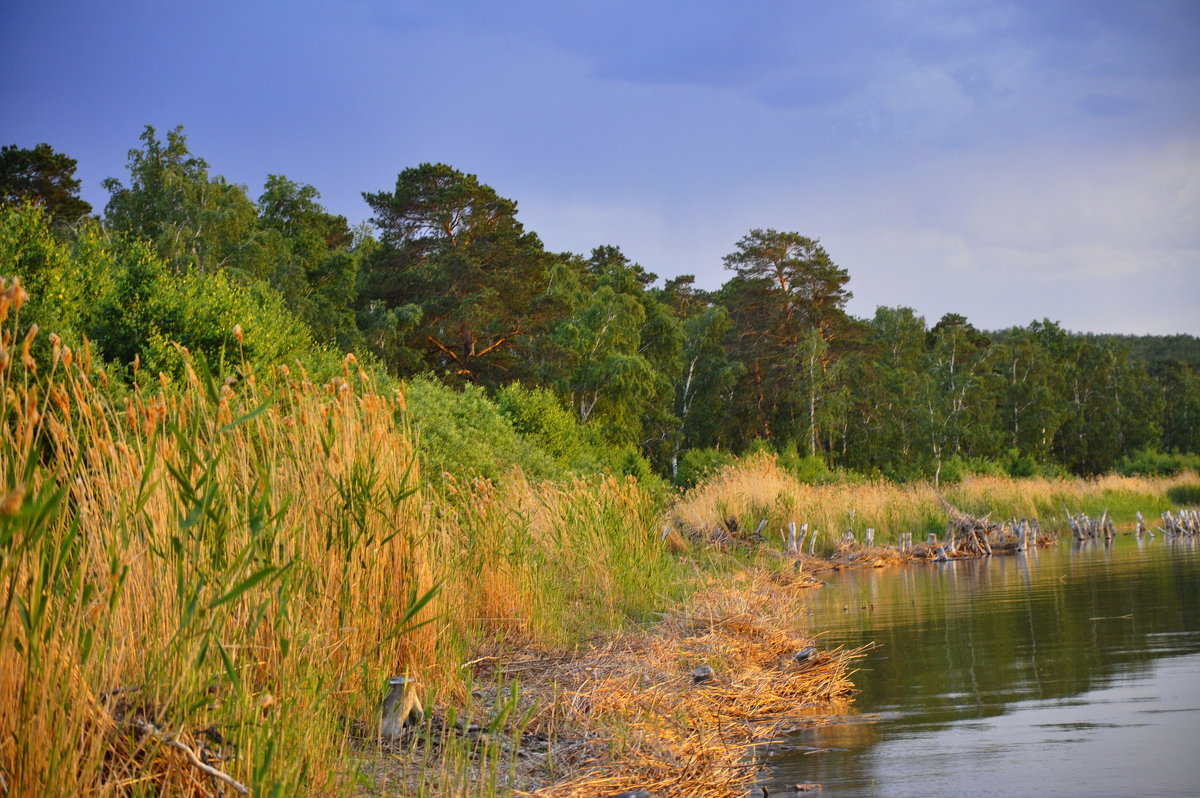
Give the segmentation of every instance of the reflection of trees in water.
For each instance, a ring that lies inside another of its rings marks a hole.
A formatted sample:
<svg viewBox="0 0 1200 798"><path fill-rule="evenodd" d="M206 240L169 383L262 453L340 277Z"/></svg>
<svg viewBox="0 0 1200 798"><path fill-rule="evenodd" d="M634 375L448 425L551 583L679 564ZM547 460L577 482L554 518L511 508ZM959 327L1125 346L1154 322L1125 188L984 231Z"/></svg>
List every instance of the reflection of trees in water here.
<svg viewBox="0 0 1200 798"><path fill-rule="evenodd" d="M857 703L862 712L904 706L906 724L934 724L997 714L1013 700L1058 698L1082 693L1117 674L1145 672L1164 651L1147 643L1147 634L1195 630L1200 609L1197 554L1159 544L1139 549L1134 540L1118 540L1115 552L1100 545L1081 551L1033 551L1025 556L1001 557L895 571L844 572L813 597L816 629L833 625L832 637L851 646L871 640L879 644L854 680L863 692Z"/></svg>
<svg viewBox="0 0 1200 798"><path fill-rule="evenodd" d="M953 723L1001 715L1014 701L1057 701L1101 687L1118 675L1134 677L1149 673L1156 658L1200 652L1200 556L1195 545L1182 548L1160 540L1149 544L1120 538L1112 547L1032 551L1025 555L904 569L841 572L810 598L815 629L832 629L824 641L854 646L871 640L879 644L853 679L862 692L855 704L856 713L882 713L876 723L860 718L796 735L792 742L801 747L796 754L772 763L777 784L806 781L869 785L876 772L868 750L876 743L898 734L934 732ZM808 750L845 748L815 754Z"/></svg>

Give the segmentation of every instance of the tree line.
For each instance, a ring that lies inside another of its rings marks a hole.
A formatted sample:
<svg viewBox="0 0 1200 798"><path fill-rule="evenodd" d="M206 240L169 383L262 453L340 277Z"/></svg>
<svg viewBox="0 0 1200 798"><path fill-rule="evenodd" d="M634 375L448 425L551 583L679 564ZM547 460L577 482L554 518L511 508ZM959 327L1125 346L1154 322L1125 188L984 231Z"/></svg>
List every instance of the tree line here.
<svg viewBox="0 0 1200 798"><path fill-rule="evenodd" d="M600 446L631 452L654 470L684 482L734 454L766 448L816 479L834 468L901 479L957 477L965 469L1001 469L1015 475L1104 472L1118 465L1200 454L1200 341L1190 335L1161 338L1075 334L1046 319L994 333L978 330L962 315L949 313L932 324L908 307L879 307L870 319L848 315L849 276L814 237L771 229L748 230L723 260L730 278L716 291L700 290L690 274L661 280L612 245L597 246L589 255L551 252L518 218L517 202L446 164L424 164L401 171L391 187L362 194L374 216L358 228L321 206L317 189L271 174L256 200L246 188L212 175L208 163L190 152L181 127L161 137L149 126L129 156L127 177L107 180L108 203L97 217L78 196L75 161L44 144L27 151L11 145L0 152L0 200L5 205L0 250L42 302L42 326L86 337L127 378L178 368L178 343L217 365L234 350L264 364L300 361L316 373L336 369L337 353L355 351L366 367L401 378L421 375L483 394L535 434L550 402Z"/></svg>

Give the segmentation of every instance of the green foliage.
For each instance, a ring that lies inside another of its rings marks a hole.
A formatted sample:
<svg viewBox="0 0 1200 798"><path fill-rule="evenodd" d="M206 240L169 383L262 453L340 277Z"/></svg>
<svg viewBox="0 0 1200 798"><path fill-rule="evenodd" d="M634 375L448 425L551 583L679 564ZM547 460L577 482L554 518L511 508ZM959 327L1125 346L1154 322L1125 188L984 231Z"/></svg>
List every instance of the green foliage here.
<svg viewBox="0 0 1200 798"><path fill-rule="evenodd" d="M752 437L765 437L778 447L792 441L804 444L813 455L822 444L822 430L832 425L830 414L837 405L829 400L835 391L830 372L839 355L833 344L848 336L853 327L843 308L850 297L848 273L836 265L818 241L796 233L754 229L739 241L734 252L725 257L725 266L737 273L721 290L721 298L733 323L735 357L747 367L734 393L745 399L732 408L725 421L731 443L738 444Z"/></svg>
<svg viewBox="0 0 1200 798"><path fill-rule="evenodd" d="M385 324L386 335L408 332L392 324L391 312L414 305L421 313L405 312L402 317L412 322L411 334L380 353L393 368L406 367L417 358L428 369L454 383L474 382L491 387L532 374L530 359L521 353L532 349L529 339L547 324L544 310L549 301L549 278L555 257L545 252L537 235L526 231L516 217L516 203L499 196L494 189L444 164L423 164L399 173L393 192L363 193L382 235L382 245L365 264L359 303Z"/></svg>
<svg viewBox="0 0 1200 798"><path fill-rule="evenodd" d="M611 458L604 445L593 433L564 408L554 393L545 388L527 388L518 383L512 383L496 393L494 400L497 409L509 422L516 432L538 447L565 469L581 473L605 470Z"/></svg>
<svg viewBox="0 0 1200 798"><path fill-rule="evenodd" d="M937 481L942 484L953 485L961 482L964 477L971 471L969 465L961 457L952 457L941 462L940 467L936 473Z"/></svg>
<svg viewBox="0 0 1200 798"><path fill-rule="evenodd" d="M1175 505L1200 505L1200 484L1188 484L1174 486L1168 489L1168 497Z"/></svg>
<svg viewBox="0 0 1200 798"><path fill-rule="evenodd" d="M105 210L105 221L112 229L150 241L164 260L176 268L207 271L229 268L261 278L264 242L256 236L258 225L257 209L242 186L231 184L221 177L209 177L207 161L190 154L182 126L169 131L165 142L159 140L153 126L147 126L141 137L143 148L129 150L129 186L112 177L103 182L111 197Z"/></svg>
<svg viewBox="0 0 1200 798"><path fill-rule="evenodd" d="M507 418L479 387L468 384L457 390L429 377L419 377L408 382L405 389L408 418L418 437L418 449L427 474L449 473L457 477L473 475L496 479L514 465L519 466L532 478L551 478L564 475L562 469L551 456L537 447L533 440L522 437Z"/></svg>
<svg viewBox="0 0 1200 798"><path fill-rule="evenodd" d="M245 354L252 364L301 363L316 377L340 373L340 359L320 346L369 351L392 376L431 374L449 385L478 384L495 397L494 408L531 451L533 472L645 472L644 463L686 484L714 457L762 446L805 481L825 481L851 472L904 480L932 478L953 481L970 472L1027 476L1101 472L1155 473L1187 466L1158 451L1200 455L1200 382L1193 337L1075 336L1048 319L987 336L959 314L946 314L930 329L912 309L879 307L868 322L846 315L849 276L814 238L770 229L752 229L724 260L734 275L716 292L698 290L686 274L655 288L656 276L609 244L584 256L552 253L517 219L517 203L447 164L424 164L399 172L393 190L366 194L380 238L323 209L316 188L270 174L257 201L190 152L181 127L160 137L148 126L130 155L127 181L109 180L105 224L51 225L50 192L77 192L73 161L43 145L29 151L5 147L0 164L27 183L5 195L0 252L39 301L22 319L77 341L87 335L105 357L125 365L138 358L148 372L179 369L179 344L218 366L235 349L233 327L243 328ZM521 452L479 458L445 447L435 455L458 469L495 473L496 463L525 460ZM41 211L12 205L36 194Z"/></svg>
<svg viewBox="0 0 1200 798"><path fill-rule="evenodd" d="M1124 476L1172 476L1187 470L1200 471L1200 455L1175 453L1166 453L1152 449L1142 449L1123 457L1116 463L1115 470Z"/></svg>
<svg viewBox="0 0 1200 798"><path fill-rule="evenodd" d="M36 323L44 330L58 333L70 339L91 329L102 317L98 303L113 291L115 271L119 268L103 234L94 223L82 224L75 235L64 239L54 233L47 211L41 207L26 205L0 207L0 259L9 275L19 277L34 300L23 316L25 323Z"/></svg>
<svg viewBox="0 0 1200 798"><path fill-rule="evenodd" d="M46 143L40 143L32 149L22 149L13 144L0 148L0 205L17 206L28 202L41 206L49 216L57 221L73 223L92 212L90 204L79 198L80 182L75 176L76 160L55 151Z"/></svg>
<svg viewBox="0 0 1200 798"><path fill-rule="evenodd" d="M85 335L103 358L128 366L137 358L149 378L160 372L177 376L183 372L178 344L214 365L244 359L257 366L301 363L315 379L337 374L339 359L315 346L307 327L286 308L280 295L259 281L239 281L223 272L175 271L148 244L135 240L110 240L96 224L85 224L65 239L55 235L42 208L0 208L0 257L26 285L34 301L24 319L77 344ZM243 330L244 342L236 341L235 326Z"/></svg>
<svg viewBox="0 0 1200 798"><path fill-rule="evenodd" d="M127 282L120 287L111 310L113 323L94 328L95 337L102 350L128 363L138 354L148 372L180 373L182 362L176 343L212 363L244 359L260 366L298 363L328 375L336 358L318 353L307 328L285 306L281 296L261 282L237 283L222 272L210 273L194 272L178 276L165 269L150 268L138 276L149 279L134 285ZM234 330L239 327L243 330L244 340L239 344Z"/></svg>
<svg viewBox="0 0 1200 798"><path fill-rule="evenodd" d="M785 447L778 457L778 464L790 473L801 482L809 484L822 484L834 481L838 478L829 468L825 460L819 455L801 454L795 444L792 443Z"/></svg>
<svg viewBox="0 0 1200 798"><path fill-rule="evenodd" d="M675 484L684 488L689 488L698 484L710 475L716 472L725 466L733 464L737 459L733 454L725 450L713 448L697 448L687 450L680 460L675 479Z"/></svg>

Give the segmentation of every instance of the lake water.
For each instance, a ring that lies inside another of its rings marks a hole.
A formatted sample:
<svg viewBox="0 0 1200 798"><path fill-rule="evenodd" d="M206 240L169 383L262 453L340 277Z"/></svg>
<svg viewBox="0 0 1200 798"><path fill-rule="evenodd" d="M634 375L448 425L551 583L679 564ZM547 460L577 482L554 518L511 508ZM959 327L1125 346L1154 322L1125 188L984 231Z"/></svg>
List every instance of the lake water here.
<svg viewBox="0 0 1200 798"><path fill-rule="evenodd" d="M1107 548L1102 541L1081 547L1064 538L1057 547L1011 556L885 569L851 570L820 575L828 584L809 598L811 629L825 630L821 646L877 644L853 678L860 691L850 715L827 727L794 734L771 760L770 795L794 794L792 784L821 783L824 796L1165 796L1200 795L1200 547L1195 541L1171 542L1161 536L1147 543L1122 535Z"/></svg>

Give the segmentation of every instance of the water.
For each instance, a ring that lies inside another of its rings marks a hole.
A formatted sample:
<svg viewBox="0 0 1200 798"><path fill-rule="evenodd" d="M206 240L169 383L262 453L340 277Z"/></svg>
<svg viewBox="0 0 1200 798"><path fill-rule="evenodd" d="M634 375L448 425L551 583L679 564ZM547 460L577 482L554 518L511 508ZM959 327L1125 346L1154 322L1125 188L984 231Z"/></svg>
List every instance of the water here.
<svg viewBox="0 0 1200 798"><path fill-rule="evenodd" d="M877 643L853 678L860 691L851 714L830 726L793 735L772 760L771 795L787 794L797 783L821 783L824 796L1146 796L1200 796L1200 549L1195 542L1140 541L1122 535L1108 548L1102 542L1079 548L1066 539L1057 547L1021 555L892 569L851 570L821 575L829 583L809 598L811 629L829 629L822 646Z"/></svg>

